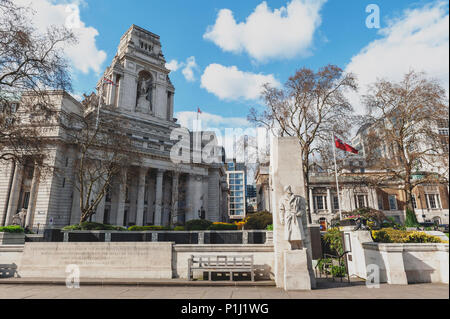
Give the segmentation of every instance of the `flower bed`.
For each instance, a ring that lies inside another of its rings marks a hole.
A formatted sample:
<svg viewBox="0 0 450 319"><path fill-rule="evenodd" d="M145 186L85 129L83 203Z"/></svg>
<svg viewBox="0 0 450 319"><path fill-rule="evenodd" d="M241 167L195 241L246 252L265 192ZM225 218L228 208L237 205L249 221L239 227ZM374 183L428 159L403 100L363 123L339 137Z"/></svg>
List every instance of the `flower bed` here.
<svg viewBox="0 0 450 319"><path fill-rule="evenodd" d="M399 230L391 228L384 228L380 230L376 230L372 231L372 237L374 242L385 243L443 243L443 241L438 237L426 234L426 233L415 231L411 231Z"/></svg>

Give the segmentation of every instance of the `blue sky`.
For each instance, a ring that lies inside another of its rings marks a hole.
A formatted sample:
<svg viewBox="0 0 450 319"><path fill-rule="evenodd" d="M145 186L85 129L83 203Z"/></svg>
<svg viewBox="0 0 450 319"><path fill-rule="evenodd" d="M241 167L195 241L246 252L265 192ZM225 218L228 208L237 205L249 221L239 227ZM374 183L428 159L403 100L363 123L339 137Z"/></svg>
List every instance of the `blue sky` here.
<svg viewBox="0 0 450 319"><path fill-rule="evenodd" d="M357 74L363 92L366 85L379 77L387 77L397 80L412 67L440 79L448 91L448 1L329 0L325 1L293 0L269 0L264 2L259 0L234 1L204 0L130 1L106 0L64 1L34 0L37 14L44 17L40 23L61 23L63 17L73 11L80 23L83 36L78 54L73 54L74 95L91 92L104 68L108 66L114 56L121 36L133 23L160 35L166 60L182 66L170 74L176 89L175 100L175 111L182 121L192 117L198 106L218 126L233 123L244 125L249 108L253 106L262 107L260 102L255 96L256 85L265 80L276 85L284 83L295 70L304 66L315 69L330 63ZM372 3L378 5L380 12L380 29L366 27L366 6ZM362 112L357 96L348 96L358 111ZM194 66L188 76L182 71L187 67L188 57ZM222 28L217 27L220 13L223 17ZM23 3L28 0L16 0ZM44 10L44 3L49 7Z"/></svg>

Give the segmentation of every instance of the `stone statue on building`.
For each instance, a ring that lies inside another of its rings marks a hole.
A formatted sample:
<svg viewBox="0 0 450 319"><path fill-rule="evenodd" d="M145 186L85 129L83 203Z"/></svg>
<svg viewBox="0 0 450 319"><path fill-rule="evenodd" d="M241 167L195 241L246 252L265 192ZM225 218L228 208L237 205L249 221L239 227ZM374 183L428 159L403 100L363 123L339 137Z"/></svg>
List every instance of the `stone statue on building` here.
<svg viewBox="0 0 450 319"><path fill-rule="evenodd" d="M142 77L139 81L138 83L137 100L137 105L136 107L137 111L147 113L152 110L152 81L151 77L147 78Z"/></svg>
<svg viewBox="0 0 450 319"><path fill-rule="evenodd" d="M22 208L18 213L13 216L12 221L12 225L20 226L23 227L25 219L26 219L27 211L25 208Z"/></svg>
<svg viewBox="0 0 450 319"><path fill-rule="evenodd" d="M304 201L300 196L294 195L291 189L291 186L286 186L284 189L284 194L280 201L279 214L280 222L284 227L284 239L288 241L291 245L292 250L301 249L302 247L302 242L305 238L303 232L302 221L301 219L302 215L306 213L306 209Z"/></svg>

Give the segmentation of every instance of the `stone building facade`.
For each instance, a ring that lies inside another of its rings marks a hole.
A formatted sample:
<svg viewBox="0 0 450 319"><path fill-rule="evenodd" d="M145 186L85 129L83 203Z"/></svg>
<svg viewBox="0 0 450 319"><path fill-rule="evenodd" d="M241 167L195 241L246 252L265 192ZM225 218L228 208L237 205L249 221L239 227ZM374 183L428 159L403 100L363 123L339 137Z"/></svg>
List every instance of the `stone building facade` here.
<svg viewBox="0 0 450 319"><path fill-rule="evenodd" d="M393 183L374 187L363 182L368 173L346 173L339 176L340 198L337 197L335 178L334 174L313 172L310 176L310 185L308 192L312 222L314 224L322 224L325 228L330 226L333 219L339 218L339 203L343 212L349 212L362 207L370 207L381 211L388 217L392 217L398 222L403 223L406 217L405 194L399 184ZM447 185L438 184L417 186L413 191L413 199L416 216L419 222L434 222L440 224L449 224L449 197ZM257 171L255 177L257 189L258 210L267 210L272 212L269 203L271 191L271 176L265 166L261 166Z"/></svg>
<svg viewBox="0 0 450 319"><path fill-rule="evenodd" d="M97 89L106 108L100 107L99 116L109 113L124 128L141 156L138 162L132 163L116 176L91 221L123 226L183 224L189 220L199 218L200 212L205 211L205 218L211 221L227 221L227 207L228 189L224 164L219 161L211 163L189 161L176 164L170 159L170 151L177 141L170 139L171 131L181 127L173 117L175 89L171 82L162 50L159 36L134 25L122 36L116 55L98 83ZM32 228L60 227L80 222L79 192L77 187L74 167L80 156L67 140L67 118L80 118L97 113L97 108L86 108L66 92L48 92L53 96L55 106L60 114L58 122L46 137L52 140L45 161L56 169L47 174L40 174L39 165L31 162L24 165L17 163L0 163L0 225L9 225L16 213L24 209L28 212L23 224Z"/></svg>

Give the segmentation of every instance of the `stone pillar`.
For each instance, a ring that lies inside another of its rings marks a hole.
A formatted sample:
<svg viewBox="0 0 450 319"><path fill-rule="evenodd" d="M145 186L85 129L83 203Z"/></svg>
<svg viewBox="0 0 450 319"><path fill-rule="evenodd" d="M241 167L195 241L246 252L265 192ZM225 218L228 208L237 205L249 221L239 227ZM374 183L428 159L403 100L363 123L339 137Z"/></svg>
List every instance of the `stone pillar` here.
<svg viewBox="0 0 450 319"><path fill-rule="evenodd" d="M18 205L23 175L23 166L20 162L16 162L16 166L14 171L14 175L13 182L11 186L11 190L10 195L8 208L5 223L6 226L10 225L11 220L13 215L17 213Z"/></svg>
<svg viewBox="0 0 450 319"><path fill-rule="evenodd" d="M118 226L123 226L124 222L124 217L126 189L127 181L127 169L123 168L121 171L119 179L118 192L118 200L117 211L116 222Z"/></svg>
<svg viewBox="0 0 450 319"><path fill-rule="evenodd" d="M332 198L331 189L329 188L327 188L327 203L329 215L330 214L334 213L333 212L333 205L332 207L333 202Z"/></svg>
<svg viewBox="0 0 450 319"><path fill-rule="evenodd" d="M163 189L163 182L164 170L159 169L157 170L156 181L156 187L155 208L155 216L154 225L162 226L162 209Z"/></svg>
<svg viewBox="0 0 450 319"><path fill-rule="evenodd" d="M36 204L37 192L39 184L40 170L37 162L35 162L30 194L29 202L27 212L25 223L25 227L29 227L30 228L32 227L35 208Z"/></svg>
<svg viewBox="0 0 450 319"><path fill-rule="evenodd" d="M287 290L308 290L315 287L316 283L312 264L311 241L308 229L308 219L306 209L306 199L307 193L304 187L303 173L301 169L303 165L300 146L296 137L275 137L272 144L270 164L271 164L270 171L272 183L272 195L273 235L275 259L274 266L274 276L277 287ZM302 248L293 250L289 242L285 236L285 225L281 225L280 206L281 200L285 194L284 190L286 186L291 186L292 193L300 198L302 213L300 218L302 226L300 230L303 235L302 244Z"/></svg>
<svg viewBox="0 0 450 319"><path fill-rule="evenodd" d="M178 198L179 194L178 190L179 182L179 173L177 172L173 172L172 189L171 195L172 195L171 205L172 217L172 221L174 225L178 222Z"/></svg>
<svg viewBox="0 0 450 319"><path fill-rule="evenodd" d="M104 219L105 208L106 194L102 197L102 198L99 204L98 204L95 216L96 217L96 221L100 223L103 223Z"/></svg>
<svg viewBox="0 0 450 319"><path fill-rule="evenodd" d="M139 170L138 182L137 199L136 220L136 225L141 226L143 226L144 213L145 187L146 177L148 168L142 167Z"/></svg>
<svg viewBox="0 0 450 319"><path fill-rule="evenodd" d="M315 213L314 208L314 203L313 192L313 188L311 187L309 187L309 205L311 214Z"/></svg>

